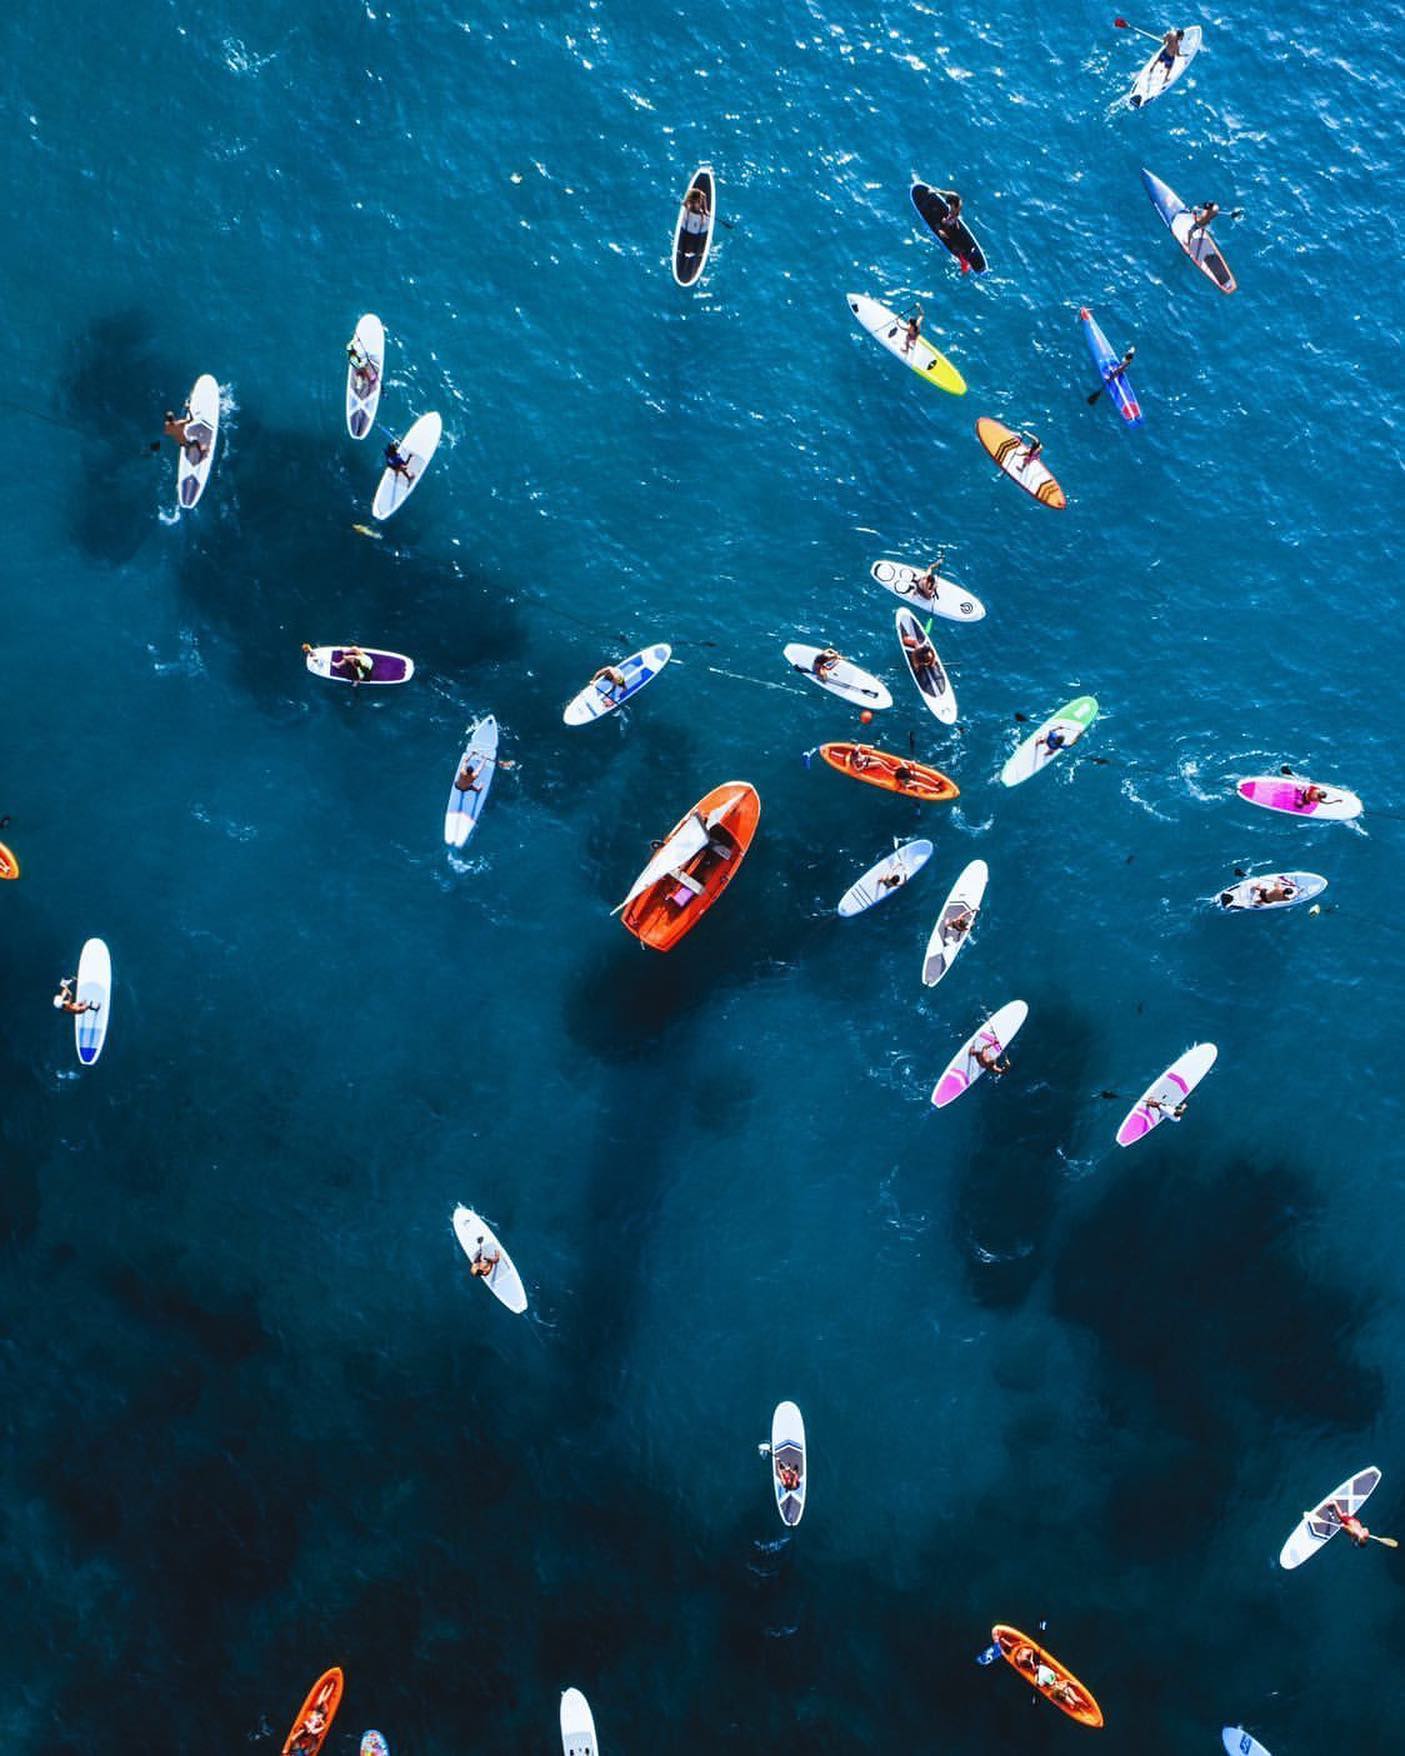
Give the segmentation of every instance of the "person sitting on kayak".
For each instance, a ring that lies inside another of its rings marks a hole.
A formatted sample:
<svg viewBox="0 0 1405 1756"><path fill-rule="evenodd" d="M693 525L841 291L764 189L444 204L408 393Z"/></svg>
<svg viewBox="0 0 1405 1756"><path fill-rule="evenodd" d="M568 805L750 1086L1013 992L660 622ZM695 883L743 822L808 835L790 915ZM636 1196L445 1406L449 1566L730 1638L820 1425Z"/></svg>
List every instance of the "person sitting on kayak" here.
<svg viewBox="0 0 1405 1756"><path fill-rule="evenodd" d="M317 1749L327 1730L327 1716L321 1707L313 1707L309 1711L302 1725L290 1741L289 1748L290 1756L303 1751L311 1752Z"/></svg>
<svg viewBox="0 0 1405 1756"><path fill-rule="evenodd" d="M72 991L76 978L62 978L58 992L53 999L53 1006L71 1014L78 1015L100 1009L100 1003L86 1000L75 1001Z"/></svg>
<svg viewBox="0 0 1405 1756"><path fill-rule="evenodd" d="M1192 209L1192 223L1187 234L1188 238L1198 233L1203 234L1221 211L1219 204L1212 201Z"/></svg>
<svg viewBox="0 0 1405 1756"><path fill-rule="evenodd" d="M1156 65L1163 65L1170 71L1181 54L1181 45L1184 34L1183 29L1172 29L1164 33L1161 50L1157 58Z"/></svg>
<svg viewBox="0 0 1405 1756"><path fill-rule="evenodd" d="M408 483L415 480L411 467L411 460L401 455L396 441L391 441L385 448L385 457L387 469L394 474L404 476Z"/></svg>
<svg viewBox="0 0 1405 1756"><path fill-rule="evenodd" d="M782 1487L788 1492L796 1492L799 1488L801 1481L801 1475L799 1469L792 1464L785 1462L778 1462L776 1468L776 1475Z"/></svg>
<svg viewBox="0 0 1405 1756"><path fill-rule="evenodd" d="M1082 1697L1077 1688L1067 1679L1061 1679L1048 1687L1049 1699L1067 1708L1079 1708L1084 1705Z"/></svg>
<svg viewBox="0 0 1405 1756"><path fill-rule="evenodd" d="M1110 385L1124 376L1135 356L1136 350L1135 345L1129 347L1119 363L1109 370L1105 379L1105 384Z"/></svg>
<svg viewBox="0 0 1405 1756"><path fill-rule="evenodd" d="M827 680L842 660L840 653L831 647L822 650L817 653L812 665L812 674L819 680Z"/></svg>
<svg viewBox="0 0 1405 1756"><path fill-rule="evenodd" d="M470 1272L474 1277L489 1278L501 1259L501 1251L496 1251L490 1256L485 1255L482 1248L483 1239L479 1239L477 1250L470 1264Z"/></svg>
<svg viewBox="0 0 1405 1756"><path fill-rule="evenodd" d="M915 305L913 312L906 319L906 328L903 343L903 350L905 354L910 352L920 337L924 318L923 310L920 302Z"/></svg>

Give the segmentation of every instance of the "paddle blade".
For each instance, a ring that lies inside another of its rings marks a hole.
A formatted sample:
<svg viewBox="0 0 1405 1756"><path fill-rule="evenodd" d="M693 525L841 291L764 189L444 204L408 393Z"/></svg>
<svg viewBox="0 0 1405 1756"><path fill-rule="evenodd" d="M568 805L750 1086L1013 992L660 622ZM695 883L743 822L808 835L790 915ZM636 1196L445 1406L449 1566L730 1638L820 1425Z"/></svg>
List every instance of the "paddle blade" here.
<svg viewBox="0 0 1405 1756"><path fill-rule="evenodd" d="M1130 25L1128 21L1119 16L1114 19L1114 24L1116 28L1123 29L1130 29L1135 28Z"/></svg>

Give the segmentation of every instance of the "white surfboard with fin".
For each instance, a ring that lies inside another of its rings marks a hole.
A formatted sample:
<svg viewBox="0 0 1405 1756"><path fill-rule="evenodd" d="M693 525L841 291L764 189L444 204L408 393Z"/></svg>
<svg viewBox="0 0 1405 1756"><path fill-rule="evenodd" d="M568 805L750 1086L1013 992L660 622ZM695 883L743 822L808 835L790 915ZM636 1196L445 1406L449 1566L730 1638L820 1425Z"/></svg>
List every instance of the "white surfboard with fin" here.
<svg viewBox="0 0 1405 1756"><path fill-rule="evenodd" d="M560 1722L563 1756L598 1756L598 1747L592 1711L584 1694L579 1689L571 1688L563 1692L560 1707Z"/></svg>
<svg viewBox="0 0 1405 1756"><path fill-rule="evenodd" d="M84 1065L95 1065L103 1050L110 1020L112 974L109 950L102 938L90 938L82 947L73 996L78 1003L88 1002L89 1010L74 1015L76 1049L79 1061Z"/></svg>

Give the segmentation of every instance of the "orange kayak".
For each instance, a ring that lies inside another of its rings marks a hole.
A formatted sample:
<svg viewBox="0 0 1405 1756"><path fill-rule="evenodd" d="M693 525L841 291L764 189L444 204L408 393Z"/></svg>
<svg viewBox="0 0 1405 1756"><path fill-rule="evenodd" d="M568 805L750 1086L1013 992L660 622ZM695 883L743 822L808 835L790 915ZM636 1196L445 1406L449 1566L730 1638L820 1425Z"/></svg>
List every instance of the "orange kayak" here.
<svg viewBox="0 0 1405 1756"><path fill-rule="evenodd" d="M751 844L760 817L760 797L749 783L726 782L710 791L678 823L634 883L622 908L622 924L643 943L661 951L668 951L692 929L729 884Z"/></svg>
<svg viewBox="0 0 1405 1756"><path fill-rule="evenodd" d="M847 743L828 743L820 746L820 755L832 767L857 779L880 788L931 802L944 802L958 798L960 789L951 779L932 767L870 746Z"/></svg>
<svg viewBox="0 0 1405 1756"><path fill-rule="evenodd" d="M1030 1685L1079 1723L1099 1729L1104 1723L1102 1711L1092 1694L1071 1672L1028 1636L1008 1625L998 1624L992 1628L992 1638L999 1646L1002 1655ZM1043 1682L1038 1675L1041 1665L1054 1674L1051 1681Z"/></svg>
<svg viewBox="0 0 1405 1756"><path fill-rule="evenodd" d="M316 1756L326 1739L340 1704L344 1687L344 1676L340 1667L333 1667L322 1675L307 1696L283 1747L282 1756Z"/></svg>
<svg viewBox="0 0 1405 1756"><path fill-rule="evenodd" d="M0 879L17 879L20 875L20 863L17 857L5 844L0 843Z"/></svg>

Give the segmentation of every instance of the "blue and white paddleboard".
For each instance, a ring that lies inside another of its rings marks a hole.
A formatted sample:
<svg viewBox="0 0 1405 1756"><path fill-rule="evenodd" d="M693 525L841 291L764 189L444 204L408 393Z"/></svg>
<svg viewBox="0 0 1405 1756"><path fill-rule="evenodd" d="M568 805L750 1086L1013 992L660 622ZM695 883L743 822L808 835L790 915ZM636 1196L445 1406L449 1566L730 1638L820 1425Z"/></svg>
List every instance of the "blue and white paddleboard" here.
<svg viewBox="0 0 1405 1756"><path fill-rule="evenodd" d="M75 1001L89 1003L90 1009L74 1016L77 1055L81 1064L95 1064L102 1052L109 1024L112 980L110 955L104 940L91 937L82 948L75 986Z"/></svg>
<svg viewBox="0 0 1405 1756"><path fill-rule="evenodd" d="M1110 380L1109 374L1120 364L1120 360L1091 311L1084 307L1079 314L1090 352L1104 387L1128 426L1141 426L1143 421L1141 408L1125 371Z"/></svg>
<svg viewBox="0 0 1405 1756"><path fill-rule="evenodd" d="M929 860L933 852L933 844L924 838L895 846L894 851L869 869L845 892L836 910L842 918L850 918L865 911L892 894L908 882Z"/></svg>
<svg viewBox="0 0 1405 1756"><path fill-rule="evenodd" d="M661 643L644 649L608 667L624 680L622 684L607 676L597 676L570 701L563 713L564 724L573 726L584 725L602 717L624 704L656 677L668 663L672 655L670 645Z"/></svg>
<svg viewBox="0 0 1405 1756"><path fill-rule="evenodd" d="M1271 1756L1265 1747L1241 1727L1225 1727L1222 1734L1225 1751L1231 1756Z"/></svg>
<svg viewBox="0 0 1405 1756"><path fill-rule="evenodd" d="M773 1412L770 1451L773 1483L778 1513L788 1527L797 1526L803 1515L807 1497L808 1477L805 1428L801 1412L792 1401L782 1401ZM790 1488L782 1479L782 1470L796 1472L799 1480Z"/></svg>
<svg viewBox="0 0 1405 1756"><path fill-rule="evenodd" d="M498 727L494 717L488 714L469 727L469 741L459 761L446 810L444 836L446 845L452 848L463 848L475 828L488 794L497 763Z"/></svg>

